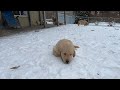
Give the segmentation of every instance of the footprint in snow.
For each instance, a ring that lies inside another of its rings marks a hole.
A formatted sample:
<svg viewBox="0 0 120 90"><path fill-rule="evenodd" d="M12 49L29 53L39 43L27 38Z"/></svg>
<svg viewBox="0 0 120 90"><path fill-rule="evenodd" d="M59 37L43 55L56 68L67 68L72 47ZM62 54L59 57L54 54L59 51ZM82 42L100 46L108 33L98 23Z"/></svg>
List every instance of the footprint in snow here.
<svg viewBox="0 0 120 90"><path fill-rule="evenodd" d="M120 38L118 39L119 41L120 39Z"/></svg>
<svg viewBox="0 0 120 90"><path fill-rule="evenodd" d="M113 43L113 45L118 45L118 43Z"/></svg>
<svg viewBox="0 0 120 90"><path fill-rule="evenodd" d="M112 54L117 53L111 50L108 51L109 54Z"/></svg>
<svg viewBox="0 0 120 90"><path fill-rule="evenodd" d="M108 36L111 37L117 37L113 35L114 36Z"/></svg>
<svg viewBox="0 0 120 90"><path fill-rule="evenodd" d="M102 48L107 48L104 46L102 46Z"/></svg>
<svg viewBox="0 0 120 90"><path fill-rule="evenodd" d="M120 30L117 28L115 28L115 30Z"/></svg>
<svg viewBox="0 0 120 90"><path fill-rule="evenodd" d="M96 74L99 75L99 73Z"/></svg>
<svg viewBox="0 0 120 90"><path fill-rule="evenodd" d="M17 69L21 66L19 65L20 66L15 66L9 69Z"/></svg>
<svg viewBox="0 0 120 90"><path fill-rule="evenodd" d="M35 30L35 32L39 32L39 30Z"/></svg>

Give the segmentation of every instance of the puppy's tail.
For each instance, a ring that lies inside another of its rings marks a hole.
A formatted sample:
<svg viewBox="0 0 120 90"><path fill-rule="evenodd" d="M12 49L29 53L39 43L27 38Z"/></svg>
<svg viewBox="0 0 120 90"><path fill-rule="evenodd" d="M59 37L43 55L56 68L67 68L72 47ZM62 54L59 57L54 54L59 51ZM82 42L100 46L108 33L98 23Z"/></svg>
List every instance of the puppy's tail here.
<svg viewBox="0 0 120 90"><path fill-rule="evenodd" d="M75 48L79 48L81 47L77 46L74 45Z"/></svg>

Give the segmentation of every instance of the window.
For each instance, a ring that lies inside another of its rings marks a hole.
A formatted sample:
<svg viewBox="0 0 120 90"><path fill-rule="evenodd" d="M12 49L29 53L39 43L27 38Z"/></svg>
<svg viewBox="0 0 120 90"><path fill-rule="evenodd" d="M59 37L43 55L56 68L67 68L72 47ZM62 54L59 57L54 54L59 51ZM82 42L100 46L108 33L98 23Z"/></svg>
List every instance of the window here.
<svg viewBox="0 0 120 90"><path fill-rule="evenodd" d="M27 16L27 11L13 11L14 16Z"/></svg>

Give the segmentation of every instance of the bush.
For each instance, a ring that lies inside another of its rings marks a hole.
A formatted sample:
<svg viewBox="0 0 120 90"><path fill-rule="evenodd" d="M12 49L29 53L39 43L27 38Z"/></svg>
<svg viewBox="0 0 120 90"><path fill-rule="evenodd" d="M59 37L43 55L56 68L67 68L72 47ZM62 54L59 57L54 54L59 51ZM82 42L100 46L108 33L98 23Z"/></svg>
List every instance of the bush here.
<svg viewBox="0 0 120 90"><path fill-rule="evenodd" d="M77 24L79 20L84 20L88 21L89 11L76 11L75 14L76 15L74 24Z"/></svg>

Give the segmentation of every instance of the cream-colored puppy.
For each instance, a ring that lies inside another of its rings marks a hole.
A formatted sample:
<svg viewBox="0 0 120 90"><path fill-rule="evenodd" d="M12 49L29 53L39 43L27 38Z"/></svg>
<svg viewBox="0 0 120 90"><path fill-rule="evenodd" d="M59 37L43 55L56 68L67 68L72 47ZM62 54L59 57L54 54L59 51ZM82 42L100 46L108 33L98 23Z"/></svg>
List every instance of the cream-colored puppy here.
<svg viewBox="0 0 120 90"><path fill-rule="evenodd" d="M68 63L72 60L73 56L74 58L76 53L75 52L76 48L79 48L79 46L77 46L73 45L72 41L65 39L63 39L59 41L58 42L53 48L53 54L57 57L61 57L61 59L62 59L64 63L68 64Z"/></svg>
<svg viewBox="0 0 120 90"><path fill-rule="evenodd" d="M85 25L83 26L88 25L88 22L85 20L79 20L78 22L78 26L81 25Z"/></svg>

